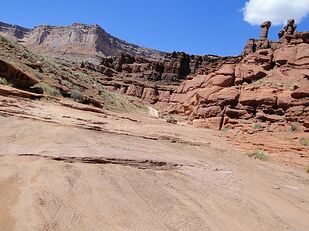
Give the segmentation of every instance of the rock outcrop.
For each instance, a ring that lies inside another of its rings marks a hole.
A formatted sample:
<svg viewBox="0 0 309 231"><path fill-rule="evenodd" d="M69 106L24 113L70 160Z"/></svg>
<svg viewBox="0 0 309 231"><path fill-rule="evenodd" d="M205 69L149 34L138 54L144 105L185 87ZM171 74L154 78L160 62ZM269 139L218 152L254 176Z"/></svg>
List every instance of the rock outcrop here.
<svg viewBox="0 0 309 231"><path fill-rule="evenodd" d="M19 69L5 61L0 59L0 76L4 78L10 83L11 83L20 88L24 88L26 89L31 87L40 82L38 79L23 71Z"/></svg>
<svg viewBox="0 0 309 231"><path fill-rule="evenodd" d="M164 102L168 102L173 92L175 92L180 83L189 77L193 79L199 81L195 76L203 76L216 71L222 67L225 63L236 63L240 61L240 57L235 57L203 56L189 55L182 52L174 52L168 55L161 61L152 61L141 58L137 58L128 54L123 54L117 57L104 58L99 65L88 62L82 62L80 67L87 73L95 75L102 79L107 89L124 94L141 98L151 103ZM231 68L223 68L212 81L214 85L223 87L232 85L234 81L234 76L229 75L232 71Z"/></svg>
<svg viewBox="0 0 309 231"><path fill-rule="evenodd" d="M247 43L241 56L237 57L191 56L184 53L175 52L167 56L161 61L151 61L127 55L102 59L101 65L96 65L84 61L81 66L86 72L94 72L109 76L103 81L105 86L109 89L120 93L138 97L160 108L164 114L176 114L185 116L188 120L192 120L194 125L202 127L216 128L241 126L242 123L268 123L285 124L293 121L308 127L309 109L308 85L309 67L309 49L308 32L299 33L294 31L293 23L289 21L285 28L286 32L279 41L270 41L267 37L271 22L266 22L261 25L262 30L260 39L252 39Z"/></svg>
<svg viewBox="0 0 309 231"><path fill-rule="evenodd" d="M270 26L271 26L271 22L269 21L267 21L262 24L261 25L262 31L261 29L260 39L263 40L268 38L268 34Z"/></svg>
<svg viewBox="0 0 309 231"><path fill-rule="evenodd" d="M269 47L266 49L260 49L243 56L242 60L237 63L224 65L218 70L207 75L188 76L189 80L184 81L177 90L172 94L169 102L165 108L167 113L181 114L192 120L195 125L200 127L219 128L221 123L229 128L237 126L243 123L272 123L283 124L295 122L308 128L309 120L309 41L303 38L307 38L307 32L302 33L296 33L288 40L283 40L274 47ZM222 121L222 111L225 116Z"/></svg>
<svg viewBox="0 0 309 231"><path fill-rule="evenodd" d="M42 98L45 95L41 94L33 93L28 91L24 91L19 89L8 86L0 85L0 95L9 96L7 95L21 97L23 98L36 99Z"/></svg>

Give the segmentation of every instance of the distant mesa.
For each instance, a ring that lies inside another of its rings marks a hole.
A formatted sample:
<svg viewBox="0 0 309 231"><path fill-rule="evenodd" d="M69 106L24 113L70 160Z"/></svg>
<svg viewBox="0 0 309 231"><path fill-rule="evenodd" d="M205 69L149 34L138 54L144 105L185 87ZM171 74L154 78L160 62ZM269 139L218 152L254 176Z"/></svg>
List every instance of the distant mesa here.
<svg viewBox="0 0 309 231"><path fill-rule="evenodd" d="M49 57L54 58L79 62L83 60L98 62L101 57L113 56L117 56L123 53L127 53L131 55L147 58L151 60L159 59L165 56L166 53L132 44L112 36L98 25L88 25L79 23L75 23L69 26L57 26L43 25L37 26L32 29L25 28L20 26L3 23L0 22L0 34L21 43L33 51Z"/></svg>

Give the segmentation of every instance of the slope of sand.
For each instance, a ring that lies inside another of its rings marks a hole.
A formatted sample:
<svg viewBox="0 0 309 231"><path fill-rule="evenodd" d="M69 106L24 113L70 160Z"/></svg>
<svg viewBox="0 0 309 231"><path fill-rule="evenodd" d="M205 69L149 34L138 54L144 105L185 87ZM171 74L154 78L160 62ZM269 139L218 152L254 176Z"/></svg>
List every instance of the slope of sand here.
<svg viewBox="0 0 309 231"><path fill-rule="evenodd" d="M1 105L0 112L0 230L55 230L59 231L76 230L236 230L252 231L259 230L293 230L306 231L309 226L309 176L303 169L281 164L275 161L262 161L249 158L224 140L217 132L183 125L172 125L159 120L139 115L121 115L107 112L97 113L69 108L55 103L26 101L0 98Z"/></svg>

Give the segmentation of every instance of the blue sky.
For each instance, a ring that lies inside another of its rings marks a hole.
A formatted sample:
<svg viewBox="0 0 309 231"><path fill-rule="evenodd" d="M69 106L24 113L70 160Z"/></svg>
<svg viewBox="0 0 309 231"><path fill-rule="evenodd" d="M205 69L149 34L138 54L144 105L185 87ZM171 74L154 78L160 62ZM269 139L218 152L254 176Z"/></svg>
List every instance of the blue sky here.
<svg viewBox="0 0 309 231"><path fill-rule="evenodd" d="M143 46L157 49L165 51L183 51L192 54L238 55L249 37L258 38L260 29L259 26L253 26L244 21L242 9L247 1L243 0L150 0L57 0L50 1L24 0L10 0L1 2L1 8L0 21L32 28L33 26L41 24L62 25L67 25L76 22L80 22L90 24L98 24L111 34L127 41ZM309 30L309 20L307 16L298 26L300 31ZM276 38L277 32L282 26L271 27L270 38ZM306 0L289 0L292 1L308 1Z"/></svg>

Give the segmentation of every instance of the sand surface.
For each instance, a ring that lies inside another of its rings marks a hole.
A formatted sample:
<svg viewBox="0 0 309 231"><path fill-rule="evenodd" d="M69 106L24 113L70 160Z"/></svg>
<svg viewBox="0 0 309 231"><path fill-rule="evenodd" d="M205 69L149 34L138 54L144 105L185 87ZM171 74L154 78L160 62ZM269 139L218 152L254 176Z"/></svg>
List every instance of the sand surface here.
<svg viewBox="0 0 309 231"><path fill-rule="evenodd" d="M59 231L78 230L221 230L249 231L272 230L307 231L309 226L309 175L301 168L272 160L262 161L250 158L214 131L194 128L183 124L173 125L145 115L126 115L107 112L97 113L63 106L48 102L8 99L1 96L0 119L0 230L8 231L51 230Z"/></svg>

